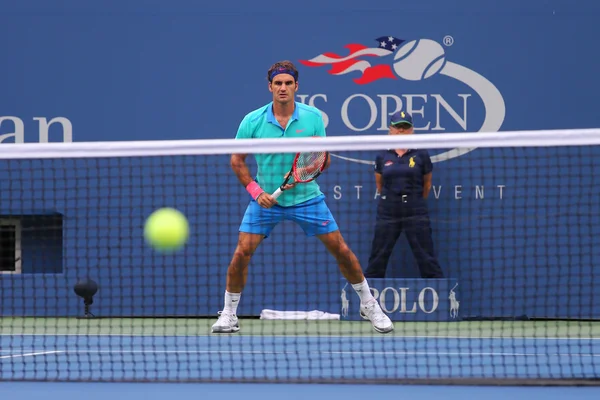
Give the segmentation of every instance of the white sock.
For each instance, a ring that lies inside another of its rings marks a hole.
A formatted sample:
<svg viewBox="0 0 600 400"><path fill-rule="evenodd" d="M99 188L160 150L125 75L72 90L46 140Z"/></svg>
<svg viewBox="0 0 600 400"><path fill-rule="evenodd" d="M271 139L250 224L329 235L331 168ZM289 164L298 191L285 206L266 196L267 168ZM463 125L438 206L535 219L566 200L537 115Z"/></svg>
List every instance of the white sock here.
<svg viewBox="0 0 600 400"><path fill-rule="evenodd" d="M353 284L352 286L355 290L356 292L359 296L362 304L366 303L373 299L374 301L374 298L371 292L368 284L366 279L364 279L363 282L357 284Z"/></svg>
<svg viewBox="0 0 600 400"><path fill-rule="evenodd" d="M227 311L232 313L232 314L236 315L241 295L241 293L230 293L227 291L225 291L225 297L224 310L222 311Z"/></svg>

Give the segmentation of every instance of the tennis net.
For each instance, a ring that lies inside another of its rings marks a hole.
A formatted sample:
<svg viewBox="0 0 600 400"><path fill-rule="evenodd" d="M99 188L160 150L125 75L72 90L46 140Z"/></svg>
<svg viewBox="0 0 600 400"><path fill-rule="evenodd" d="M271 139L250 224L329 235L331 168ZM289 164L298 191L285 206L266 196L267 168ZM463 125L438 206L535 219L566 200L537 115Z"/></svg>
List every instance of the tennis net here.
<svg viewBox="0 0 600 400"><path fill-rule="evenodd" d="M342 136L314 139L211 140L25 144L3 144L0 156L0 380L125 381L465 383L520 384L598 384L600 373L600 279L600 186L595 174L600 154L600 130L562 130L463 134L392 136ZM270 193L269 180L281 181L291 166L289 154L328 150L332 163L317 179L325 204L301 182L278 198L283 206L298 193L309 193L297 207L249 208L245 228L268 235L253 253L237 311L241 331L230 334L210 333L223 307L228 267L235 253L238 260L250 257L251 249L237 249L240 225L252 199L232 171L231 154L249 154L247 162L253 178L257 171L253 155L288 155L271 157L259 183ZM183 247L169 253L152 247L144 237L145 220L155 211L167 207L177 209L188 219L189 237ZM379 308L392 320L394 331L380 334L361 316L359 296L337 266L356 278L355 254ZM432 168L431 189L423 200L423 184ZM332 235L337 224L350 252ZM384 182L384 192L377 191L375 169ZM401 157L394 149L409 149Z"/></svg>

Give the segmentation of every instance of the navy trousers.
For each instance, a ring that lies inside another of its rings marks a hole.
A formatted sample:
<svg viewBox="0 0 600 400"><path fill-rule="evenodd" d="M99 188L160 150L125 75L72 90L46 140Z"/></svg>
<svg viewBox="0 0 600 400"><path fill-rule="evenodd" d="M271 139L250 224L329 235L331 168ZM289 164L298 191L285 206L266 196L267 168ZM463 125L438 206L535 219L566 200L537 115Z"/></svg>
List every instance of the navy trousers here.
<svg viewBox="0 0 600 400"><path fill-rule="evenodd" d="M377 210L377 216L368 267L365 273L365 278L384 278L390 257L401 233L404 232L418 265L422 278L443 278L444 276L434 252L431 226L426 202L421 196L393 196L387 195L385 199L380 199Z"/></svg>

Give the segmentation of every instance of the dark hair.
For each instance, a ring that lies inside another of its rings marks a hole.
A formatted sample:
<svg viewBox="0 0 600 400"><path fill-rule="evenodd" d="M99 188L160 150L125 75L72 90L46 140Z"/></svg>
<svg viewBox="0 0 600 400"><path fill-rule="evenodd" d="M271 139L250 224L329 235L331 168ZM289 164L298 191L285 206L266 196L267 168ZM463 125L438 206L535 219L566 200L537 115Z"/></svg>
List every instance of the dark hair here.
<svg viewBox="0 0 600 400"><path fill-rule="evenodd" d="M268 81L271 82L273 78L273 73L279 70L288 70L284 73L288 73L294 77L295 81L298 81L298 77L299 75L298 71L292 62L287 60L283 60L285 61L280 61L272 65L268 71L267 76Z"/></svg>

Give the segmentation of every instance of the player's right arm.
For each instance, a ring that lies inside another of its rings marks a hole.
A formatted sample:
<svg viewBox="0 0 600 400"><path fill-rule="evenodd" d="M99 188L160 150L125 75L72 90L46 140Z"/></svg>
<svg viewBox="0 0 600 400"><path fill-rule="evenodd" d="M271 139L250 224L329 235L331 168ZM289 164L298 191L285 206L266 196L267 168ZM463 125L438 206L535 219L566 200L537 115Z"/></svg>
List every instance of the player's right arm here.
<svg viewBox="0 0 600 400"><path fill-rule="evenodd" d="M271 195L263 191L258 184L253 178L246 163L247 154L232 154L230 161L231 168L240 182L261 207L269 208L277 203L275 199L273 199ZM244 118L239 126L236 139L252 139L252 132L248 129L247 118Z"/></svg>
<svg viewBox="0 0 600 400"><path fill-rule="evenodd" d="M247 157L247 154L232 154L230 162L231 167L240 182L246 188L253 180L248 167L245 161Z"/></svg>

